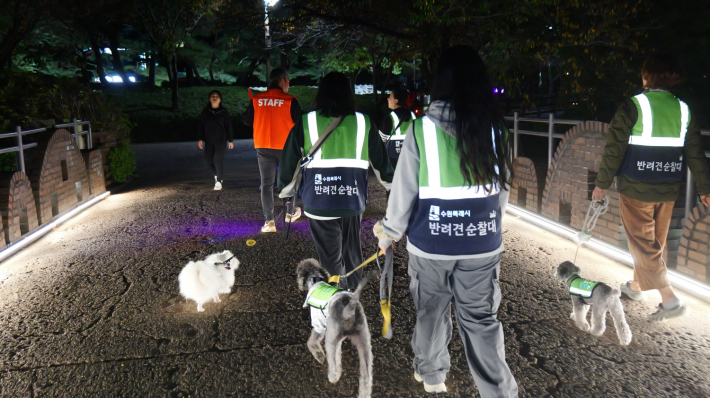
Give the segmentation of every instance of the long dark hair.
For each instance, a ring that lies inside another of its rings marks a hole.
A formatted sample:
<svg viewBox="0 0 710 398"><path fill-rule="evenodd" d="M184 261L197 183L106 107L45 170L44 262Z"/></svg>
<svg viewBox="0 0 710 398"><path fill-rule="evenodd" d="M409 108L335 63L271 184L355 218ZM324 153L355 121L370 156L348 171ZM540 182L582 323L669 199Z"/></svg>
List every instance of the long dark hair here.
<svg viewBox="0 0 710 398"><path fill-rule="evenodd" d="M338 72L330 72L321 79L316 96L312 105L312 109L318 111L322 116L329 117L335 117L344 116L354 113L355 109L355 103L354 94L349 79L345 74Z"/></svg>
<svg viewBox="0 0 710 398"><path fill-rule="evenodd" d="M443 115L453 111L454 120L450 121L454 127L453 133L456 138L456 151L460 158L460 169L468 186L489 184L498 185L508 191L512 177L512 150L511 141L504 124L503 116L493 95L493 88L485 65L476 50L468 46L458 45L445 50L439 59L431 96L432 101L445 101ZM495 143L491 132L492 127L495 132Z"/></svg>

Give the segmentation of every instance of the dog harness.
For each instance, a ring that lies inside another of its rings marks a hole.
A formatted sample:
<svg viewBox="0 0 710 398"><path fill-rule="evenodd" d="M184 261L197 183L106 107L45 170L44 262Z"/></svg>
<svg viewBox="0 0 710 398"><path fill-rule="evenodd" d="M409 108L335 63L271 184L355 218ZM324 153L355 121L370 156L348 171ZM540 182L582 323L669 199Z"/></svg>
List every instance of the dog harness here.
<svg viewBox="0 0 710 398"><path fill-rule="evenodd" d="M317 309L321 310L325 309L329 301L335 293L344 290L344 289L328 284L324 282L318 282L313 286L309 292L305 302L304 307L307 305Z"/></svg>
<svg viewBox="0 0 710 398"><path fill-rule="evenodd" d="M568 279L569 291L570 294L580 296L586 298L592 297L593 292L594 288L601 282L590 281L580 277L575 274Z"/></svg>
<svg viewBox="0 0 710 398"><path fill-rule="evenodd" d="M344 290L336 286L331 285L325 282L319 281L314 284L309 291L303 307L310 306L311 318L311 324L315 331L321 334L325 333L327 320L327 306L331 298L337 293Z"/></svg>

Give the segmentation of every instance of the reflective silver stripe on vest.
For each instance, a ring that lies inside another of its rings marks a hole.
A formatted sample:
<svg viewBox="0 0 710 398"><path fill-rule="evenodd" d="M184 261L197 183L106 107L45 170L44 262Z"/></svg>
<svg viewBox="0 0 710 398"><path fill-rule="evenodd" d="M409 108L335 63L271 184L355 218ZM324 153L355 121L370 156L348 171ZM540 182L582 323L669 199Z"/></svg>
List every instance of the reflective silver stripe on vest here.
<svg viewBox="0 0 710 398"><path fill-rule="evenodd" d="M391 135L390 140L404 140L406 136L401 130L401 125L399 125L399 119L396 114L392 111L391 116L393 117L394 125L392 126L398 126L394 134ZM412 123L416 118L415 113L411 112L410 111L412 118Z"/></svg>
<svg viewBox="0 0 710 398"><path fill-rule="evenodd" d="M497 186L492 188L491 192L486 192L492 186L475 186L441 187L441 182L437 133L435 124L427 117L422 118L423 134L427 165L428 179L428 187L419 187L419 199L461 199L482 198L497 194L501 189Z"/></svg>
<svg viewBox="0 0 710 398"><path fill-rule="evenodd" d="M677 147L684 146L685 139L687 132L687 128L689 120L689 110L687 104L679 100L681 115L681 127L679 137L652 137L653 127L653 116L650 103L645 94L640 94L634 97L638 102L641 109L641 113L643 130L641 136L630 136L629 141L629 145L650 146Z"/></svg>
<svg viewBox="0 0 710 398"><path fill-rule="evenodd" d="M336 159L322 159L322 146L313 156L313 160L308 164L307 168L331 168L342 167L366 169L370 166L367 160L362 160L362 153L364 146L366 125L364 117L361 113L356 112L357 132L357 140L356 153L357 159L338 158ZM318 140L319 136L317 125L316 111L312 111L307 116L309 133L309 137L312 145Z"/></svg>
<svg viewBox="0 0 710 398"><path fill-rule="evenodd" d="M592 296L592 292L574 287L570 287L569 290L570 294L571 293L577 294L583 297L588 298Z"/></svg>

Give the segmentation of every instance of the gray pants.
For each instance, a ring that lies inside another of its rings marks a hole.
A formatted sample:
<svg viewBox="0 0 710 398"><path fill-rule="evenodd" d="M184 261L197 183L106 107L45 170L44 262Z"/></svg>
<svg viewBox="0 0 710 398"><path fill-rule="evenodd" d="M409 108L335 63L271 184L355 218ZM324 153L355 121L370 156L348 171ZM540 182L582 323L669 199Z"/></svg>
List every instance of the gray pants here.
<svg viewBox="0 0 710 398"><path fill-rule="evenodd" d="M264 216L266 221L270 221L274 220L274 188L277 170L282 152L281 150L277 150L264 148L256 148L261 180L261 199Z"/></svg>
<svg viewBox="0 0 710 398"><path fill-rule="evenodd" d="M501 294L498 282L501 254L484 258L457 260L434 260L415 256L410 253L409 274L411 278L410 289L417 312L417 320L412 339L412 346L415 356L413 364L415 372L428 384L443 383L450 368L450 358L447 348L452 335L451 304L453 300L457 322L471 373L482 397L517 397L518 391L517 384L505 360L503 328L496 315L501 299Z"/></svg>
<svg viewBox="0 0 710 398"><path fill-rule="evenodd" d="M321 265L332 275L345 275L363 262L360 235L361 215L329 220L321 220L309 218L309 224ZM340 281L340 287L351 289L356 288L362 278L363 271L360 269L347 278Z"/></svg>

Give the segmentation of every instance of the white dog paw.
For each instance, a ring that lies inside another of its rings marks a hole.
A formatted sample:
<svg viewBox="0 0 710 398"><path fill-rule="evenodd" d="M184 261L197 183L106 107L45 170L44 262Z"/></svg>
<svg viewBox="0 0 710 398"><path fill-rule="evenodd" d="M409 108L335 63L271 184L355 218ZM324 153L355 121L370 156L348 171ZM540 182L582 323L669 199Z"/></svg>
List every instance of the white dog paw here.
<svg viewBox="0 0 710 398"><path fill-rule="evenodd" d="M570 315L571 320L572 319L575 319L575 314L573 311Z"/></svg>
<svg viewBox="0 0 710 398"><path fill-rule="evenodd" d="M198 306L197 309L198 312L203 312L205 311L203 307L202 306Z"/></svg>
<svg viewBox="0 0 710 398"><path fill-rule="evenodd" d="M329 373L328 377L330 382L332 383L336 383L340 378L340 374L333 374Z"/></svg>
<svg viewBox="0 0 710 398"><path fill-rule="evenodd" d="M589 332L593 335L596 336L600 336L604 333L604 329L593 329Z"/></svg>
<svg viewBox="0 0 710 398"><path fill-rule="evenodd" d="M218 303L222 301L218 296L215 296L214 298L214 302L217 302Z"/></svg>
<svg viewBox="0 0 710 398"><path fill-rule="evenodd" d="M587 323L582 323L584 324L579 324L577 325L579 329L585 332L589 331L590 329L590 325Z"/></svg>

